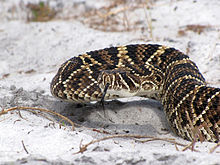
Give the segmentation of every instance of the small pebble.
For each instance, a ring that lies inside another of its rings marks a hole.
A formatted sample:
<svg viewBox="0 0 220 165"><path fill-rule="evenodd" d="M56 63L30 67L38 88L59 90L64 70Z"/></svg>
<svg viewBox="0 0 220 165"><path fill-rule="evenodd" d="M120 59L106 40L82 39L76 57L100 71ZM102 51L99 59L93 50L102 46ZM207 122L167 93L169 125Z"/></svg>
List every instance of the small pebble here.
<svg viewBox="0 0 220 165"><path fill-rule="evenodd" d="M10 90L15 90L16 88L16 86L15 85L11 85L10 88Z"/></svg>
<svg viewBox="0 0 220 165"><path fill-rule="evenodd" d="M31 96L31 100L35 101L39 98L38 97L37 93L32 93Z"/></svg>
<svg viewBox="0 0 220 165"><path fill-rule="evenodd" d="M15 92L19 93L23 91L23 88L21 87Z"/></svg>
<svg viewBox="0 0 220 165"><path fill-rule="evenodd" d="M40 94L44 94L45 92L45 90L40 90L39 92Z"/></svg>

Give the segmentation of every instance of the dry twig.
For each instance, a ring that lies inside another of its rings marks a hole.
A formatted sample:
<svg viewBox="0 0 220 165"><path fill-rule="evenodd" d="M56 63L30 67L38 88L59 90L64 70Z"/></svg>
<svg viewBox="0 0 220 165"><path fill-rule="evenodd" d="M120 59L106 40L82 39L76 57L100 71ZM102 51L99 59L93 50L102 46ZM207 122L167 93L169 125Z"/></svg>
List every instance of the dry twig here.
<svg viewBox="0 0 220 165"><path fill-rule="evenodd" d="M5 114L11 111L19 110L34 111L32 110L36 111L36 110L38 111L45 112L49 114L54 115L68 122L72 125L72 130L75 130L74 124L71 120L64 116L60 114L50 110L41 108L31 107L12 107L14 108L4 109L0 112L0 116L1 115Z"/></svg>
<svg viewBox="0 0 220 165"><path fill-rule="evenodd" d="M26 153L29 154L29 153L26 148L22 139L21 143L22 141L22 145Z"/></svg>
<svg viewBox="0 0 220 165"><path fill-rule="evenodd" d="M84 145L83 145L80 143L79 151L73 154L77 154L85 152L87 150L88 146L92 145L92 144L100 142L105 140L117 138L149 138L148 140L144 141L141 142L146 142L150 141L159 140L168 142L178 145L182 146L186 146L186 145L176 142L174 141L176 140L164 138L160 138L149 136L142 135L126 134L119 134L117 135L112 135L104 137L99 139L93 140L90 142Z"/></svg>
<svg viewBox="0 0 220 165"><path fill-rule="evenodd" d="M213 153L220 145L220 142L218 142L215 146L210 149L209 153Z"/></svg>
<svg viewBox="0 0 220 165"><path fill-rule="evenodd" d="M194 127L192 121L189 116L188 112L186 110L186 115L189 122L191 129L193 138L192 136L192 140L193 139L191 143L185 147L184 148L182 151L187 151L185 150L190 149L192 151L198 151L196 150L195 149L195 144L197 141L198 138L202 144L203 140L204 142L204 138L201 132L201 128L205 127L202 125L201 125L198 127Z"/></svg>
<svg viewBox="0 0 220 165"><path fill-rule="evenodd" d="M147 28L150 35L151 40L154 41L153 32L152 19L151 18L150 11L148 11L147 6L147 2L144 6L145 15L147 22L147 24L148 28Z"/></svg>

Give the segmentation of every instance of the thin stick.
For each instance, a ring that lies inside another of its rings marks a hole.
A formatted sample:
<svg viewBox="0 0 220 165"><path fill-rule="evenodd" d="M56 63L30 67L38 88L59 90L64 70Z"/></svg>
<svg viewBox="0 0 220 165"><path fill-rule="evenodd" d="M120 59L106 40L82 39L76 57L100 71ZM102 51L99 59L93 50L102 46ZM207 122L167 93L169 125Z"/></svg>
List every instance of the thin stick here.
<svg viewBox="0 0 220 165"><path fill-rule="evenodd" d="M147 6L148 0L147 0L145 5L144 6L145 16L147 21L148 31L150 35L150 37L152 40L153 41L154 41L153 32L152 21L151 17L150 12L148 12Z"/></svg>
<svg viewBox="0 0 220 165"><path fill-rule="evenodd" d="M72 130L75 130L74 124L71 120L64 116L60 114L50 110L41 108L31 107L12 107L14 108L4 109L0 112L0 116L1 115L8 113L9 111L20 110L26 110L31 111L29 110L33 111L31 110L37 110L51 114L59 117L68 122L72 125Z"/></svg>
<svg viewBox="0 0 220 165"><path fill-rule="evenodd" d="M29 111L36 115L39 115L53 122L54 122L56 121L51 118L46 116L45 114L34 111L30 110Z"/></svg>
<svg viewBox="0 0 220 165"><path fill-rule="evenodd" d="M181 151L184 151L191 148L192 151L197 151L193 148L195 148L195 145L198 140L199 139L201 143L204 141L204 138L202 134L200 129L204 127L205 126L201 125L198 127L194 127L193 123L190 117L188 112L186 110L186 116L189 122L189 124L191 128L192 134L192 141L188 146L184 147L185 148Z"/></svg>
<svg viewBox="0 0 220 165"><path fill-rule="evenodd" d="M1 120L0 121L1 122L10 118L11 117L6 117L8 118L5 118Z"/></svg>
<svg viewBox="0 0 220 165"><path fill-rule="evenodd" d="M156 140L165 141L176 145L183 146L183 147L188 146L181 143L176 142L174 139L163 138L159 138L155 137L150 139L144 140L136 140L143 143L145 142L156 141Z"/></svg>
<svg viewBox="0 0 220 165"><path fill-rule="evenodd" d="M22 141L22 145L26 153L29 154L29 153L26 148L22 139L21 143Z"/></svg>
<svg viewBox="0 0 220 165"><path fill-rule="evenodd" d="M176 142L174 145L175 145L176 151L179 151L179 147L178 149Z"/></svg>
<svg viewBox="0 0 220 165"><path fill-rule="evenodd" d="M23 119L26 120L28 119L26 119L22 116L20 111L18 111L18 115Z"/></svg>
<svg viewBox="0 0 220 165"><path fill-rule="evenodd" d="M220 145L220 142L218 142L214 147L210 149L209 153L213 153Z"/></svg>
<svg viewBox="0 0 220 165"><path fill-rule="evenodd" d="M163 138L158 138L150 136L141 135L129 134L120 134L116 135L113 135L104 137L99 139L93 140L90 142L84 145L80 144L80 148L79 146L80 150L77 152L73 154L77 154L85 152L87 149L87 147L95 143L99 143L98 142L110 139L117 138L151 138L151 141L156 140L160 140L165 141L179 145L183 146L187 146L186 145L179 143L178 143L174 141L169 141L169 139Z"/></svg>

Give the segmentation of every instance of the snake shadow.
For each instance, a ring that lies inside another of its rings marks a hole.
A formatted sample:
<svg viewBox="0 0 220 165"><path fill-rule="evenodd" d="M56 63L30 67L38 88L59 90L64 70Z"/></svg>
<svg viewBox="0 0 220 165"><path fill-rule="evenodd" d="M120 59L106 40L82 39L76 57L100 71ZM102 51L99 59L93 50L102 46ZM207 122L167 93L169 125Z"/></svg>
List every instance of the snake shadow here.
<svg viewBox="0 0 220 165"><path fill-rule="evenodd" d="M123 133L142 134L146 135L153 136L163 133L171 132L164 113L162 105L157 101L150 99L146 99L144 100L137 100L124 102L118 101L120 100L105 101L104 108L106 110L103 110L103 106L98 102L93 104L76 104L67 102L59 101L54 101L52 107L55 111L67 117L76 123L86 127L99 129L102 128L107 130L113 133Z"/></svg>

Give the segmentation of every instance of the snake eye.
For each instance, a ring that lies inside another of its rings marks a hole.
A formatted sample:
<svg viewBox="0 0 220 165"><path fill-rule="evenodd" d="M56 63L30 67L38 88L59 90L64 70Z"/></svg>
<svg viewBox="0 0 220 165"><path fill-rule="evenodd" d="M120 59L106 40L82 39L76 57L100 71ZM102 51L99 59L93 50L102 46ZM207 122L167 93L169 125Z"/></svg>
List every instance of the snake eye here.
<svg viewBox="0 0 220 165"><path fill-rule="evenodd" d="M162 80L160 76L156 75L155 78L157 82L161 82L161 80Z"/></svg>

